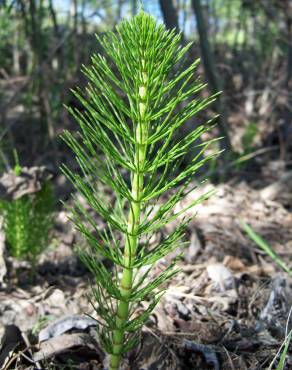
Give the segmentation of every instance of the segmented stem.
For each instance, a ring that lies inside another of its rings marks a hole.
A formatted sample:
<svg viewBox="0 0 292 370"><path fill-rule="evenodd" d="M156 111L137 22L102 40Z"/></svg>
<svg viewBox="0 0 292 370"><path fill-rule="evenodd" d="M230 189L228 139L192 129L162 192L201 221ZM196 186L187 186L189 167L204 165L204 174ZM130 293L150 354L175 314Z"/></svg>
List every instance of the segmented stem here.
<svg viewBox="0 0 292 370"><path fill-rule="evenodd" d="M123 269L122 276L120 283L120 291L121 295L124 299L119 302L117 310L116 327L113 333L113 351L110 357L110 370L115 370L119 369L125 338L125 326L127 323L129 315L129 298L131 294L133 282L133 272L132 263L135 257L139 238L138 233L140 221L141 205L141 199L143 194L144 176L143 172L146 154L146 150L148 134L148 126L145 118L146 106L146 94L147 76L145 70L144 60L142 61L141 85L139 88L139 110L140 116L136 128L135 137L136 141L135 156L135 170L132 174L132 179L131 183L133 200L130 204L130 208L128 222L124 253L124 266L128 266Z"/></svg>

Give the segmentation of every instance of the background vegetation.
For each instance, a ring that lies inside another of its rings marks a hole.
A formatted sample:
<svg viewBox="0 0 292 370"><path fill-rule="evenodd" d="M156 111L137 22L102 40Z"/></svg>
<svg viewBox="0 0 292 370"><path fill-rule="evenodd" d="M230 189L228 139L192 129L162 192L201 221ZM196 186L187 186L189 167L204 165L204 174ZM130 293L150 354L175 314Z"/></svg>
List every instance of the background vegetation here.
<svg viewBox="0 0 292 370"><path fill-rule="evenodd" d="M285 157L291 136L291 97L292 53L292 9L290 0L261 0L257 1L241 0L171 0L148 0L144 2L145 10L153 14L169 28L176 27L183 35L185 41L195 41L189 56L190 60L202 56L203 77L209 84L210 92L224 91L214 108L220 114L218 129L223 137L222 146L230 152L246 154L256 148L281 142L281 158ZM12 149L16 147L22 165L46 164L55 169L65 154L58 136L63 129L70 126L70 120L62 104L72 103L72 97L67 91L81 82L80 65L88 63L89 56L99 48L93 33L101 34L118 23L121 18L138 12L139 1L113 0L88 1L84 0L26 0L2 1L0 7L0 84L0 153L2 169L13 165Z"/></svg>

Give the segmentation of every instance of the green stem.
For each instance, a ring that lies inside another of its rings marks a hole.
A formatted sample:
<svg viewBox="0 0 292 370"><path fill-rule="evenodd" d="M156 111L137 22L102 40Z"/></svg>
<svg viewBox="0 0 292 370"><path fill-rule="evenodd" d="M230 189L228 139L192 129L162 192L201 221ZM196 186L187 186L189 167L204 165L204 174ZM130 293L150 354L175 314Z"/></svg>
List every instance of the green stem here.
<svg viewBox="0 0 292 370"><path fill-rule="evenodd" d="M146 81L147 83L146 73L143 71L141 75L142 84L139 89L139 106L140 118L136 128L135 171L132 176L131 184L133 201L130 202L130 207L125 245L124 254L124 266L120 283L120 292L123 299L119 301L116 320L116 327L113 333L113 350L110 359L110 363L109 370L115 370L119 369L125 338L125 326L128 322L130 305L129 300L131 295L133 283L133 271L132 264L135 257L139 239L138 232L140 223L141 205L141 199L143 194L144 178L143 170L146 154L146 145L148 134L148 126L145 120L146 102ZM144 60L141 65L144 67Z"/></svg>

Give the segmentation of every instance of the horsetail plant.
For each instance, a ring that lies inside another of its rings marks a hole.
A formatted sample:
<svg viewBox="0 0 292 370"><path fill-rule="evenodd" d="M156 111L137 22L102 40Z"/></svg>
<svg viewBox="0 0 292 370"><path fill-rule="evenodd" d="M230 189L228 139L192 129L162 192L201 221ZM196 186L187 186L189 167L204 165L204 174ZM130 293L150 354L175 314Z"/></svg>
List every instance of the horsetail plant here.
<svg viewBox="0 0 292 370"><path fill-rule="evenodd" d="M105 55L93 55L91 67L83 67L83 72L90 82L84 92L78 88L72 92L82 105L82 109L68 108L80 127L77 136L65 130L63 138L75 154L82 173L77 173L64 166L62 170L89 205L91 212L78 197L73 195L75 205L72 210L72 219L78 231L84 236L88 246L87 250L79 249L81 257L95 277L92 303L97 313L100 340L106 352L110 354L110 370L119 369L122 355L135 345L140 328L148 318L164 292L161 285L178 271L174 261L158 276L151 278L152 267L162 258L178 247L190 218L182 215L189 209L207 198L211 194L206 194L179 211L174 211L176 205L192 190L191 181L195 172L216 154L205 156L205 151L211 141L202 143L197 141L210 127L210 122L195 126L193 131L182 137L176 134L187 121L215 100L214 96L204 99L198 97L198 93L206 86L193 77L198 60L185 69L181 66L191 45L180 46L181 36L174 31L166 30L163 25L158 25L151 16L142 12L128 21L122 21L115 30L98 39ZM153 245L153 236L166 225L177 219L179 226L161 241ZM182 169L181 161L192 147L193 160ZM149 306L142 314L138 314L136 309L142 301L150 301ZM94 212L106 221L107 227L102 229L97 226ZM103 191L104 186L113 190L115 200L111 202ZM105 268L105 260L111 261L112 268Z"/></svg>

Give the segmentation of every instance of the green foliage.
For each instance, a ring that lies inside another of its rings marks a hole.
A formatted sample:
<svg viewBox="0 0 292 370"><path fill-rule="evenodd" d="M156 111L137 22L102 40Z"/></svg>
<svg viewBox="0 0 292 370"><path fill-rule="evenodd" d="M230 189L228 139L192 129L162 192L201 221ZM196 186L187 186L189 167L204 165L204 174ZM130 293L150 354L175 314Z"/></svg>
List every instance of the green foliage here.
<svg viewBox="0 0 292 370"><path fill-rule="evenodd" d="M253 148L254 139L258 132L258 127L256 123L254 122L250 122L247 126L241 140L244 153L245 154L247 154L251 152Z"/></svg>
<svg viewBox="0 0 292 370"><path fill-rule="evenodd" d="M292 277L292 271L286 264L274 251L271 246L256 233L248 224L241 220L241 224L247 234L250 238L252 240L264 251L269 255L272 259L282 270L286 272ZM278 352L269 366L268 370L272 369L279 355L280 355L279 362L275 370L284 370L288 351L292 336L292 331L288 332L290 333L286 333L285 339L280 348ZM290 320L290 315L289 313L287 327L288 329L288 324Z"/></svg>
<svg viewBox="0 0 292 370"><path fill-rule="evenodd" d="M54 316L50 315L41 315L43 316L39 316L38 319L33 326L31 331L34 336L38 335L40 331L44 328L49 324L52 319L53 321Z"/></svg>
<svg viewBox="0 0 292 370"><path fill-rule="evenodd" d="M18 154L15 148L13 151L15 165L14 166L14 172L16 176L19 176L21 173L21 166L19 160Z"/></svg>
<svg viewBox="0 0 292 370"><path fill-rule="evenodd" d="M37 256L47 247L49 232L52 226L53 196L52 187L50 183L46 182L40 191L32 195L25 195L18 199L14 200L4 200L0 201L0 211L4 218L4 227L6 236L10 249L11 254L18 259L29 259L34 266L35 264Z"/></svg>
<svg viewBox="0 0 292 370"><path fill-rule="evenodd" d="M292 271L285 263L274 251L270 245L264 240L263 240L261 236L256 233L249 225L242 221L241 222L241 223L245 231L250 238L252 240L270 257L271 257L274 262L284 271L288 273L291 277L292 275Z"/></svg>
<svg viewBox="0 0 292 370"><path fill-rule="evenodd" d="M282 270L286 272L292 277L292 271L286 264L274 251L270 245L247 224L243 221L241 221L242 226L247 234L256 244L258 246L269 255L272 259ZM272 369L274 364L276 361L279 354L281 353L279 361L276 370L284 370L288 351L292 335L292 331L288 332L290 333L286 333L285 339L275 357L269 366L268 370ZM290 313L288 319L287 328L290 318Z"/></svg>
<svg viewBox="0 0 292 370"><path fill-rule="evenodd" d="M145 323L164 291L161 285L178 271L174 260L158 277L151 277L151 268L162 258L182 245L181 240L190 218L181 216L188 210L208 197L210 193L197 199L180 211L175 212L174 207L194 188L190 182L196 172L216 155L203 156L211 141L199 145L197 139L211 128L210 124L193 124L194 130L181 139L176 134L188 120L215 100L214 96L202 100L197 94L206 86L193 76L199 61L183 69L183 62L191 44L184 47L180 45L181 36L172 31L167 31L163 25L158 25L151 16L142 13L128 21L121 22L113 32L109 32L99 41L106 56L93 55L91 67L83 67L83 72L90 82L84 92L78 88L72 92L82 105L83 109L68 108L80 127L79 133L75 134L65 131L63 137L74 153L81 170L81 174L72 171L63 165L63 171L94 212L89 212L77 196L73 196L76 205L72 210L72 219L77 229L84 237L88 245L88 250L80 249L81 257L95 277L92 302L98 316L100 340L107 352L111 354L110 369L118 369L121 356L135 345L139 328ZM178 224L176 229L155 245L150 244L153 235L175 219ZM184 169L180 169L181 160L192 147L193 159ZM94 213L101 216L107 223L107 229L98 228ZM151 301L145 312L139 315L136 311L141 301ZM104 186L112 190L116 201L109 201L103 190ZM113 267L110 272L103 263L104 259L112 262Z"/></svg>
<svg viewBox="0 0 292 370"><path fill-rule="evenodd" d="M280 351L282 351L278 365L276 369L277 370L284 370L288 351L292 336L292 329L286 337L281 347L280 346ZM269 369L272 369L272 363L271 366L270 365Z"/></svg>

